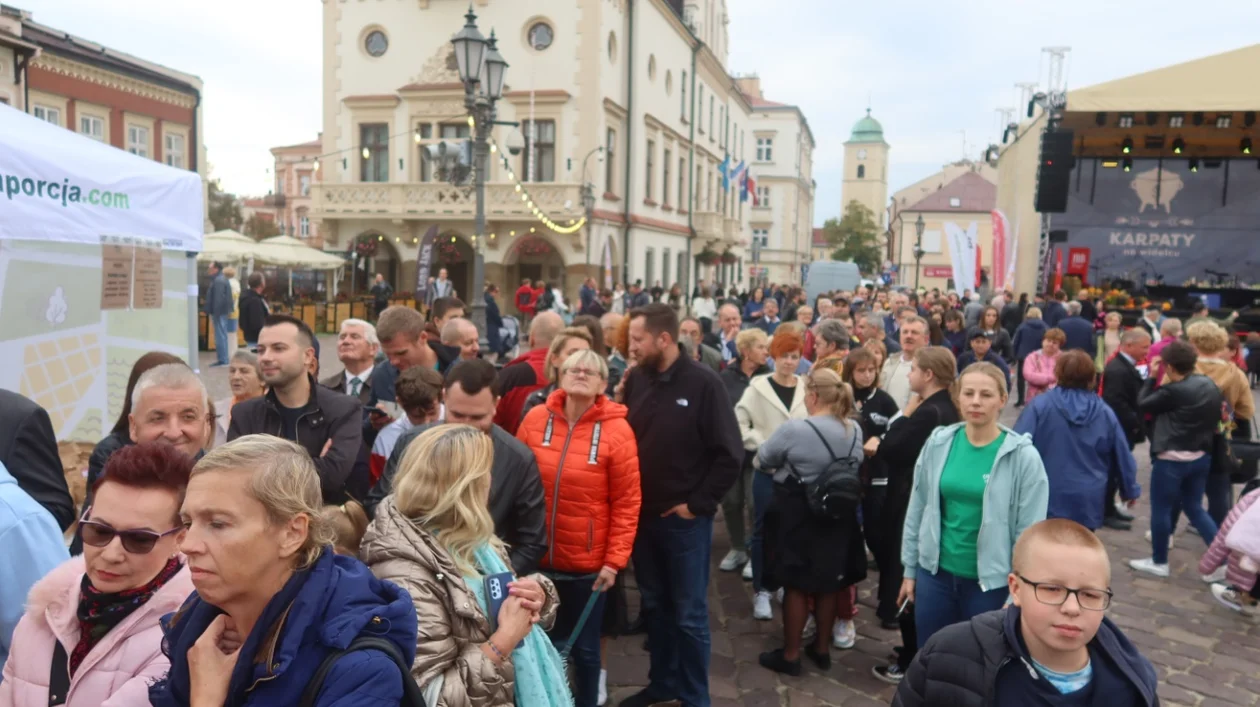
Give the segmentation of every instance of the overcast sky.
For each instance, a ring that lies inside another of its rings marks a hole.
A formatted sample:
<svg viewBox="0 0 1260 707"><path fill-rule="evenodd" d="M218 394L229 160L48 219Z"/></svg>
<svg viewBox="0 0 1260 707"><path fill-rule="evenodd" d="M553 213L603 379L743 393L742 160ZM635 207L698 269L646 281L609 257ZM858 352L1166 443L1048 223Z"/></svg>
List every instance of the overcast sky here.
<svg viewBox="0 0 1260 707"><path fill-rule="evenodd" d="M731 19L731 73L759 73L767 99L800 105L818 142L814 166L817 183L816 224L839 212L843 143L869 102L891 145L890 192L934 172L946 162L981 153L985 145L1000 138L996 107L1016 107L1016 82L1046 80L1039 48L1050 45L1070 45L1068 87L1080 87L1259 42L1260 2L1229 0L1115 2L1104 0L970 0L951 4L927 0L780 0L727 0ZM321 3L317 0L219 0L211 4L176 0L127 0L121 4L91 0L5 0L33 12L36 21L196 75L204 80L206 140L213 172L230 192L264 194L271 184L269 147L312 140L321 127ZM558 0L492 0L545 5Z"/></svg>

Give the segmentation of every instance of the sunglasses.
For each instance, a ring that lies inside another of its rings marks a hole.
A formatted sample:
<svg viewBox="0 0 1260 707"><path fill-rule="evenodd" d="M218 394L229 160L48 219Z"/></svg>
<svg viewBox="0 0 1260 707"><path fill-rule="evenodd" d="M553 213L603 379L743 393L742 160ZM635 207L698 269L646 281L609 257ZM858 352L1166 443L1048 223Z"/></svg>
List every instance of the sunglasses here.
<svg viewBox="0 0 1260 707"><path fill-rule="evenodd" d="M87 512L80 521L80 535L85 544L95 547L107 547L116 536L120 538L123 547L128 553L140 555L150 553L161 538L177 533L184 528L178 527L161 533L145 530L128 530L120 531L108 525L95 521L87 520Z"/></svg>

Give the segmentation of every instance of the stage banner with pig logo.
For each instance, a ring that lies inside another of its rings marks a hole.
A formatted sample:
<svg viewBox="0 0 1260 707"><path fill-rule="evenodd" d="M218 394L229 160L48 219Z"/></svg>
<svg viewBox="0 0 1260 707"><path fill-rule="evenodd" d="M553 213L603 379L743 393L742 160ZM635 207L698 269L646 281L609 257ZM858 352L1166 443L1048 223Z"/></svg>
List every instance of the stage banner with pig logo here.
<svg viewBox="0 0 1260 707"><path fill-rule="evenodd" d="M1260 280L1260 172L1254 159L1200 161L1192 173L1188 159L1135 159L1129 173L1118 167L1105 167L1103 159L1079 158L1066 214L1054 215L1054 228L1068 230L1068 245L1072 250L1089 249L1092 280L1128 280L1138 283L1180 285L1221 273L1250 285Z"/></svg>

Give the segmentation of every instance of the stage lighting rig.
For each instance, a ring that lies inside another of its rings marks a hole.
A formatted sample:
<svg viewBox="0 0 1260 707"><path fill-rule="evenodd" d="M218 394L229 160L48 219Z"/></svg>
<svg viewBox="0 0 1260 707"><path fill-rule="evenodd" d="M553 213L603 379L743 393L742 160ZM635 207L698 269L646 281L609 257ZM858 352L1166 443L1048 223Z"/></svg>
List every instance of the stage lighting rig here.
<svg viewBox="0 0 1260 707"><path fill-rule="evenodd" d="M1134 143L1132 139L1127 137L1123 140L1121 149L1123 154L1127 155L1131 154L1133 149Z"/></svg>
<svg viewBox="0 0 1260 707"><path fill-rule="evenodd" d="M1126 156L1122 161L1122 168L1124 172L1129 172L1132 170L1133 162L1132 158Z"/></svg>
<svg viewBox="0 0 1260 707"><path fill-rule="evenodd" d="M1192 173L1197 173L1199 169L1199 159L1195 158L1191 158L1189 161L1189 171Z"/></svg>
<svg viewBox="0 0 1260 707"><path fill-rule="evenodd" d="M1250 156L1252 153L1252 139L1249 137L1244 137L1240 142L1240 150L1241 154Z"/></svg>
<svg viewBox="0 0 1260 707"><path fill-rule="evenodd" d="M1174 155L1181 155L1185 148L1185 144L1184 140L1180 138L1175 138L1172 143L1172 150Z"/></svg>

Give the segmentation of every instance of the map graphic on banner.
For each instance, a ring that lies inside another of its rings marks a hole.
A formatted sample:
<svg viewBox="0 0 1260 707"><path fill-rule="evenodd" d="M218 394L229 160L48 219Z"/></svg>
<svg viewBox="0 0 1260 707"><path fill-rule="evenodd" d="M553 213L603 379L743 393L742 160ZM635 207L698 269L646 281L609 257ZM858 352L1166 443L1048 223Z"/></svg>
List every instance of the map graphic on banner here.
<svg viewBox="0 0 1260 707"><path fill-rule="evenodd" d="M159 310L102 309L105 253L101 245L0 240L0 360L13 363L0 368L0 386L28 397L47 410L58 439L98 440L118 416L132 363L147 351L162 350L183 357L187 352L188 298L184 290L161 291L161 282L182 282L187 279L186 260L181 252L159 256L158 291L161 296ZM147 287L136 272L136 288Z"/></svg>
<svg viewBox="0 0 1260 707"><path fill-rule="evenodd" d="M1090 283L1111 278L1176 285L1212 277L1208 271L1238 278L1241 283L1254 283L1260 279L1260 172L1254 159L1226 160L1202 164L1192 173L1186 159L1133 159L1132 172L1102 166L1091 158L1078 159L1079 175L1074 174L1067 212L1054 217L1054 229L1067 229L1070 250L1088 249Z"/></svg>

